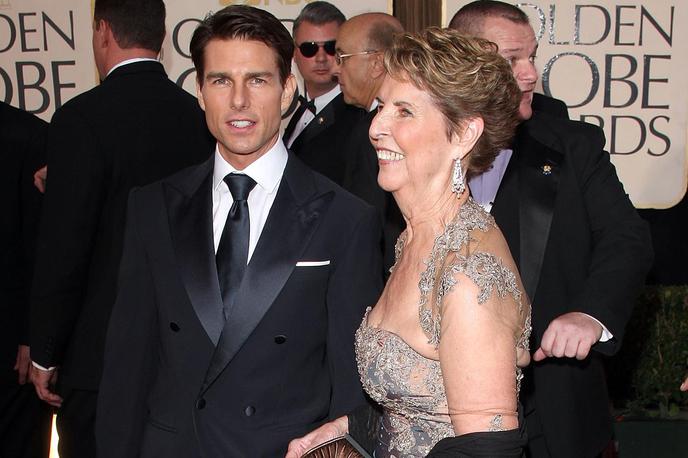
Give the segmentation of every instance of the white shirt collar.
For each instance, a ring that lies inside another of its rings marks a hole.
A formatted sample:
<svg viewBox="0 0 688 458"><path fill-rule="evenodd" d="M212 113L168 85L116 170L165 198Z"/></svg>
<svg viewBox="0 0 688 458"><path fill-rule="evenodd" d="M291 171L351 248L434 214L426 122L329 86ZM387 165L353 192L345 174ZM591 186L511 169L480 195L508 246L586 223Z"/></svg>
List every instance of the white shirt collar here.
<svg viewBox="0 0 688 458"><path fill-rule="evenodd" d="M368 111L368 112L372 112L373 111L378 107L379 103L377 98L374 98L370 108Z"/></svg>
<svg viewBox="0 0 688 458"><path fill-rule="evenodd" d="M138 62L147 61L159 62L158 60L150 58L131 58L133 59L128 59L118 63L110 69L106 76L108 76L116 69L125 65Z"/></svg>
<svg viewBox="0 0 688 458"><path fill-rule="evenodd" d="M281 138L278 137L277 141L274 146L263 155L240 172L250 176L262 188L268 193L274 192L280 181L287 163L288 155L286 148ZM218 189L223 180L226 175L238 170L225 160L219 151L219 147L216 145L214 161L213 184L213 189Z"/></svg>
<svg viewBox="0 0 688 458"><path fill-rule="evenodd" d="M313 99L316 109L316 113L318 113L323 109L335 98L339 95L341 91L338 83L335 87L326 93L319 96Z"/></svg>

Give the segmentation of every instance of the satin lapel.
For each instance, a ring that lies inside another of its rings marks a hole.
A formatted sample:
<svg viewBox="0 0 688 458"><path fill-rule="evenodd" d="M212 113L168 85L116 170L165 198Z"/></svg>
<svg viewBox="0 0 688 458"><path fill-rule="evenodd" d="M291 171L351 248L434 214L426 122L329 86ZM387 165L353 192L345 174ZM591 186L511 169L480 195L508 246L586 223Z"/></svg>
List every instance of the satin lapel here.
<svg viewBox="0 0 688 458"><path fill-rule="evenodd" d="M333 192L318 195L312 185L312 175L301 163L292 156L289 161L281 184L255 251L247 267L236 301L224 326L205 378L201 393L207 390L230 362L259 323L284 286L316 230L334 195Z"/></svg>
<svg viewBox="0 0 688 458"><path fill-rule="evenodd" d="M334 124L335 120L335 110L334 105L337 98L323 108L299 135L292 144L292 149L298 150L300 145L307 143L330 126Z"/></svg>
<svg viewBox="0 0 688 458"><path fill-rule="evenodd" d="M213 344L217 344L224 322L222 312L223 308L215 263L212 223L212 199L211 195L212 177L212 158L200 166L190 178L182 183L171 181L164 187L169 210L169 222L177 261L189 298L197 316Z"/></svg>
<svg viewBox="0 0 688 458"><path fill-rule="evenodd" d="M532 302L534 302L551 225L557 193L563 156L559 153L534 139L526 130L519 136L515 151L517 151L519 160L518 174L521 185L519 189L520 259L519 267L524 287Z"/></svg>

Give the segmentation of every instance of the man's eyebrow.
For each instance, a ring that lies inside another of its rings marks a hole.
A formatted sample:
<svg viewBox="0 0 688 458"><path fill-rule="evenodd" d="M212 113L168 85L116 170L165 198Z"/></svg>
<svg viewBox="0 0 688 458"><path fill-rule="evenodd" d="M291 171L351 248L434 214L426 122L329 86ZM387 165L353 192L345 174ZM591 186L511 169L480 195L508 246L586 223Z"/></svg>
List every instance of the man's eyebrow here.
<svg viewBox="0 0 688 458"><path fill-rule="evenodd" d="M275 73L268 71L259 71L255 72L250 72L246 74L247 78L251 79L252 78L266 78L273 77Z"/></svg>
<svg viewBox="0 0 688 458"><path fill-rule="evenodd" d="M208 79L225 78L229 78L228 74L224 72L212 72L212 71L207 73L205 79L210 80Z"/></svg>

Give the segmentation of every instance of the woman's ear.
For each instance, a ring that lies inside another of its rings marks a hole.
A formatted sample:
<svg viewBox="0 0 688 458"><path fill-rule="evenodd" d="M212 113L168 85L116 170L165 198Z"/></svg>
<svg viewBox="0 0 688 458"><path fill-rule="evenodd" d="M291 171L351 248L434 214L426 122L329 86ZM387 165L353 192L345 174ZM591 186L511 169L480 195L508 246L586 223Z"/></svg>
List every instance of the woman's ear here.
<svg viewBox="0 0 688 458"><path fill-rule="evenodd" d="M457 156L453 159L463 159L473 148L478 141L484 130L484 122L482 118L479 117L475 118L471 118L463 124L463 128L460 133L452 133L452 143L455 143L457 147Z"/></svg>

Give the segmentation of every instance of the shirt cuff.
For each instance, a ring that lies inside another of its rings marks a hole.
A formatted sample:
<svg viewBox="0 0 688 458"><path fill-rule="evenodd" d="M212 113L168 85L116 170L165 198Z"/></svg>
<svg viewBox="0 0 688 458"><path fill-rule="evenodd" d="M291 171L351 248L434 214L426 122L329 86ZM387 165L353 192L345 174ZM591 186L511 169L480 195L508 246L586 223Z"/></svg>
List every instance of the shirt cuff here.
<svg viewBox="0 0 688 458"><path fill-rule="evenodd" d="M612 333L606 328L606 326L594 317L588 314L584 313L582 313L586 316L590 318L599 324L602 328L602 332L598 342L602 343L606 342L610 340L614 337Z"/></svg>
<svg viewBox="0 0 688 458"><path fill-rule="evenodd" d="M31 361L32 366L38 369L43 371L50 372L54 371L56 368L56 366L51 366L53 367L46 368L33 361Z"/></svg>

